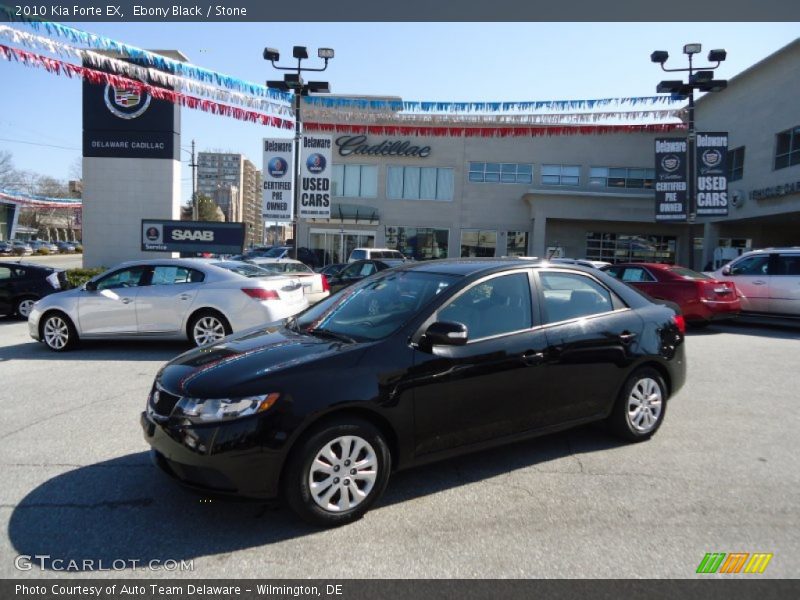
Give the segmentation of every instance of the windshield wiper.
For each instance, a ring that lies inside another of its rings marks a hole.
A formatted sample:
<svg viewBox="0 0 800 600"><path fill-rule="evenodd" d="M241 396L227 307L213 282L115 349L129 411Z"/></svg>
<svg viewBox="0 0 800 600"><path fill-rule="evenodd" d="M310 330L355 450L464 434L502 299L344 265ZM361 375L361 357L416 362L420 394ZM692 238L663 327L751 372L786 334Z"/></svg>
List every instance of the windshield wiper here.
<svg viewBox="0 0 800 600"><path fill-rule="evenodd" d="M349 343L356 343L357 340L345 334L340 333L332 331L328 329L320 328L316 328L312 329L306 329L305 333L313 335L318 335L322 337L327 337L335 339Z"/></svg>

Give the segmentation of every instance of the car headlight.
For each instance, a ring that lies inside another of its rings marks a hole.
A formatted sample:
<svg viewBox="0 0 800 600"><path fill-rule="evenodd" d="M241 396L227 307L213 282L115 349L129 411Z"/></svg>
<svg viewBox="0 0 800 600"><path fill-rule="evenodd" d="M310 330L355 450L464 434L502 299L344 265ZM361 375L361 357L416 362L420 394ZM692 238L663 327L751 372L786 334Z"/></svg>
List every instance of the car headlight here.
<svg viewBox="0 0 800 600"><path fill-rule="evenodd" d="M227 421L264 412L273 406L280 396L277 392L268 394L248 396L240 398L216 399L201 399L182 397L177 404L173 414L187 418L191 421L206 422Z"/></svg>

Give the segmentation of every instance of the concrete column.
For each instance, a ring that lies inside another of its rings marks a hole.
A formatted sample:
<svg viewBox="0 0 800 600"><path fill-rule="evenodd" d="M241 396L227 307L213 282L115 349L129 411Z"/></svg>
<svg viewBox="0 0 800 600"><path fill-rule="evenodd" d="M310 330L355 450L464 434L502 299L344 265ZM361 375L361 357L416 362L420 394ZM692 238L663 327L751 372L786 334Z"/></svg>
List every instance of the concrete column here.
<svg viewBox="0 0 800 600"><path fill-rule="evenodd" d="M706 265L714 260L714 250L719 246L719 235L720 227L718 223L708 222L704 224L703 241L702 260L698 270L704 270Z"/></svg>
<svg viewBox="0 0 800 600"><path fill-rule="evenodd" d="M537 216L533 221L533 231L532 240L530 244L531 255L541 258L545 257L546 249L546 217L542 216Z"/></svg>

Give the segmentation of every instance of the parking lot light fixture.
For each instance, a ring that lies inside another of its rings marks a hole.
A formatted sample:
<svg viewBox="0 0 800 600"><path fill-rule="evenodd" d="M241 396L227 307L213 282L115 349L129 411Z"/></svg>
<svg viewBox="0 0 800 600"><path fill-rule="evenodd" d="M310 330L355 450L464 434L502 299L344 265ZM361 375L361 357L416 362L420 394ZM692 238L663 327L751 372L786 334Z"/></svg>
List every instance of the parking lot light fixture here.
<svg viewBox="0 0 800 600"><path fill-rule="evenodd" d="M308 49L304 46L293 46L293 58L298 60L296 66L280 66L276 64L280 55L277 50L270 48L265 48L263 52L263 59L270 61L274 69L291 72L284 75L284 81L268 80L267 87L287 92L291 90L293 94L293 103L295 122L294 149L294 174L292 236L294 241L292 257L298 260L298 219L300 187L299 181L300 161L300 146L302 133L301 104L301 97L306 96L310 93L330 93L330 85L326 82L311 82L305 83L302 77L302 72L321 72L327 69L329 60L334 57L334 50L330 48L319 48L318 57L324 59L324 66L316 68L302 67L302 61L308 59Z"/></svg>

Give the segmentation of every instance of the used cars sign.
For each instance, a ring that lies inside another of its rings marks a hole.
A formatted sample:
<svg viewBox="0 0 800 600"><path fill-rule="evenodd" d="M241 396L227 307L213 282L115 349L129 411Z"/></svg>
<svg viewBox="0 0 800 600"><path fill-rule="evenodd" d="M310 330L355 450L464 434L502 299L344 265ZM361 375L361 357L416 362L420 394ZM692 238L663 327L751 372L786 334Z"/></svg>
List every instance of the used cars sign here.
<svg viewBox="0 0 800 600"><path fill-rule="evenodd" d="M149 220L142 220L142 229L141 250L146 251L179 252L207 252L223 254L233 254L242 252L245 235L245 227L243 223L230 223L191 221Z"/></svg>

